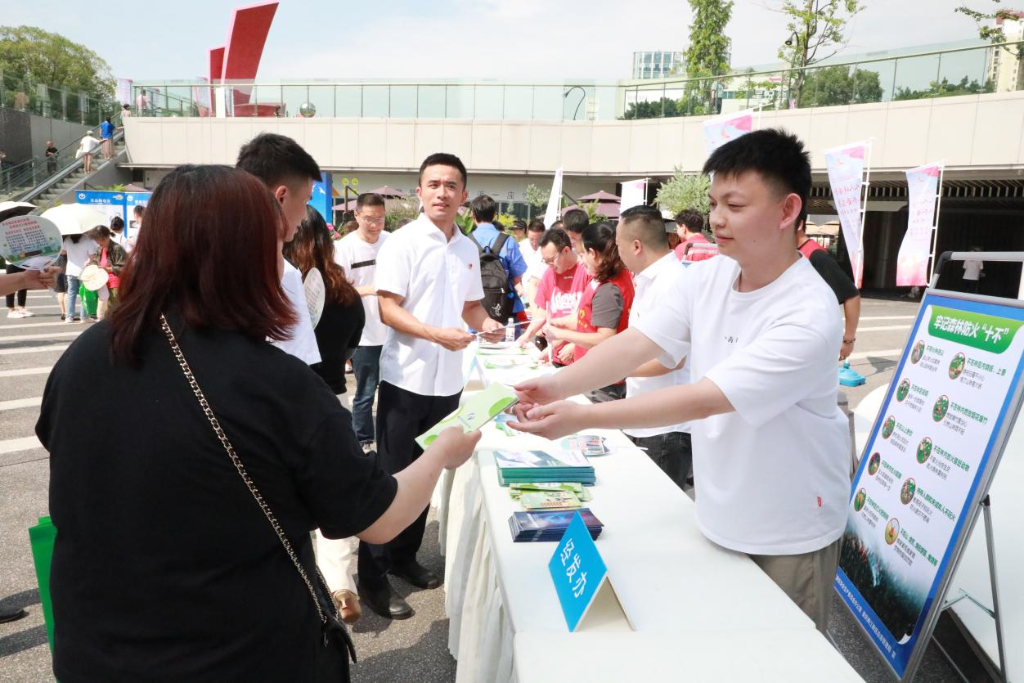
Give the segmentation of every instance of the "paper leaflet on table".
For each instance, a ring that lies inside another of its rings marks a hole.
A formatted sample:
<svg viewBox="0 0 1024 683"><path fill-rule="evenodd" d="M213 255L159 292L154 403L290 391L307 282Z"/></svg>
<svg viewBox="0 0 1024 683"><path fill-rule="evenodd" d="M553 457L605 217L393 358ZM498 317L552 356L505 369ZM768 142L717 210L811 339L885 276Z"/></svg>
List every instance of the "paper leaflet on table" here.
<svg viewBox="0 0 1024 683"><path fill-rule="evenodd" d="M25 215L10 218L0 223L0 254L7 263L28 270L42 271L58 257L62 248L62 239L58 227L50 220L39 216Z"/></svg>
<svg viewBox="0 0 1024 683"><path fill-rule="evenodd" d="M495 417L514 405L518 400L514 391L510 388L499 383L493 383L471 397L453 413L416 438L416 443L425 449L448 427L461 427L466 434L478 430Z"/></svg>

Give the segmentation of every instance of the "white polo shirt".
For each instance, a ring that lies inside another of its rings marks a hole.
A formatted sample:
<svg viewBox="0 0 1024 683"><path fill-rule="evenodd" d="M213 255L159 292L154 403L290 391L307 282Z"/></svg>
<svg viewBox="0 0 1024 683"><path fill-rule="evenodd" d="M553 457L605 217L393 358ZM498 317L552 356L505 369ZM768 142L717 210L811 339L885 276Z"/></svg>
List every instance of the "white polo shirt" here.
<svg viewBox="0 0 1024 683"><path fill-rule="evenodd" d="M363 240L354 230L335 244L335 262L343 268L350 282L356 287L373 286L375 282L377 257L382 246L391 233L382 230L376 243L371 244ZM365 322L359 346L363 347L382 346L386 337L386 329L380 318L378 300L376 296L365 296L361 298L365 314Z"/></svg>
<svg viewBox="0 0 1024 683"><path fill-rule="evenodd" d="M656 311L638 321L636 329L657 343L666 352L658 359L667 366L675 365L689 351L692 382L706 377L720 388L736 411L692 422L698 525L706 537L722 546L751 554L780 555L802 554L818 550L837 540L844 530L850 490L850 438L848 421L837 405L838 380L837 361L843 334L834 294L806 259L799 259L771 284L749 293L734 289L741 269L733 259L723 256L690 265Z"/></svg>
<svg viewBox="0 0 1024 683"><path fill-rule="evenodd" d="M667 297L671 296L676 279L682 277L684 270L674 252L669 251L666 255L634 276L635 297L630 311L628 325L633 328L642 320L651 315L655 315L662 306ZM668 387L689 383L689 360L683 368L658 377L626 378L627 397L634 397ZM691 432L690 423L683 422L655 428L636 428L623 430L626 434L635 438L643 438L675 432Z"/></svg>
<svg viewBox="0 0 1024 683"><path fill-rule="evenodd" d="M451 241L424 215L392 234L377 255L376 285L378 292L388 292L404 297L402 307L422 323L432 326L466 328L462 316L464 303L482 300L484 296L479 268L479 253L477 247L456 228ZM400 333L388 327L380 362L381 380L413 393L429 396L452 396L464 388L462 351L452 352L435 343Z"/></svg>
<svg viewBox="0 0 1024 683"><path fill-rule="evenodd" d="M282 280L282 287L296 312L299 319L298 324L291 329L292 337L283 341L271 342L282 350L310 365L322 362L310 317L300 271L285 259Z"/></svg>

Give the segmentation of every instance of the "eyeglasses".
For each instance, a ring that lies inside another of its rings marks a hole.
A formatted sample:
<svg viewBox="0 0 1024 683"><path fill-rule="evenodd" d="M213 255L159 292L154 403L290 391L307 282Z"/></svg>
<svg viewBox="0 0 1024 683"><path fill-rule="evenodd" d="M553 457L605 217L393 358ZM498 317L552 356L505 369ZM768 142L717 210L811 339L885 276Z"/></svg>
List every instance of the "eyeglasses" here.
<svg viewBox="0 0 1024 683"><path fill-rule="evenodd" d="M358 220L369 225L379 225L385 223L385 218L380 218L358 217Z"/></svg>

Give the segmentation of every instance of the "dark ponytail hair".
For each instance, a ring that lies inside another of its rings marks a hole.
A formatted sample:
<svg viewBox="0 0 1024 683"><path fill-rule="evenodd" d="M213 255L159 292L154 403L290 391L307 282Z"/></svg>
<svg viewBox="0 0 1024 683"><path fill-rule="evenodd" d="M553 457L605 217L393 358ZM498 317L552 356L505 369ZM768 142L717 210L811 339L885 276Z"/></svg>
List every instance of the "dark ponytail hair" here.
<svg viewBox="0 0 1024 683"><path fill-rule="evenodd" d="M625 269L625 265L619 255L615 240L616 228L607 222L599 222L586 226L581 233L581 242L585 250L594 250L601 258L601 262L597 266L597 271L595 278L600 282L605 282L612 279Z"/></svg>

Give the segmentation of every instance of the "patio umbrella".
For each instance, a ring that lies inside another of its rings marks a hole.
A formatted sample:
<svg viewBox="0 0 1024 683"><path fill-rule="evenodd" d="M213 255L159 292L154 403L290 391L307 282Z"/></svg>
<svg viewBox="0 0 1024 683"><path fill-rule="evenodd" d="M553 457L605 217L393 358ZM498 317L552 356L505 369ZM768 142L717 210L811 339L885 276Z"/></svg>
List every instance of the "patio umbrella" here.
<svg viewBox="0 0 1024 683"><path fill-rule="evenodd" d="M36 208L33 204L22 202L5 201L0 203L0 222L15 217L29 214Z"/></svg>
<svg viewBox="0 0 1024 683"><path fill-rule="evenodd" d="M580 197L579 196L579 201L584 201L591 202L595 201L603 203L606 202L612 202L619 203L622 199L618 196L604 191L600 191L589 195Z"/></svg>
<svg viewBox="0 0 1024 683"><path fill-rule="evenodd" d="M389 186L386 185L368 192L380 195L385 198L407 198L409 195Z"/></svg>
<svg viewBox="0 0 1024 683"><path fill-rule="evenodd" d="M110 217L101 211L89 205L75 203L62 205L49 209L43 213L42 217L46 218L55 223L63 236L82 234L100 225L109 226Z"/></svg>
<svg viewBox="0 0 1024 683"><path fill-rule="evenodd" d="M596 212L608 218L617 219L620 214L620 208L617 203L609 202L597 202ZM582 207L575 205L565 207L562 211L562 217L567 212L574 209L582 209Z"/></svg>

